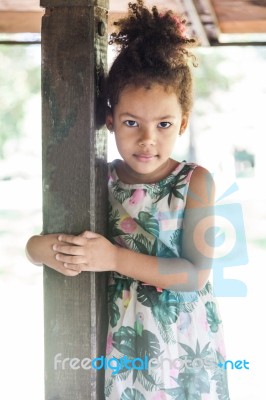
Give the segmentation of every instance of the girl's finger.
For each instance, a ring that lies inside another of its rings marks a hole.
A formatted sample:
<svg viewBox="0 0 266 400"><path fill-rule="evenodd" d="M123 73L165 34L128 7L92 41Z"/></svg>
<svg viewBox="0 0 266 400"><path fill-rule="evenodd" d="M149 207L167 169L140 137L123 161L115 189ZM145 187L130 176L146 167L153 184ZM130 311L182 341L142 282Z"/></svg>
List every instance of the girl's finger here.
<svg viewBox="0 0 266 400"><path fill-rule="evenodd" d="M87 239L92 239L97 238L102 236L94 232L88 231L86 231L84 232L79 236Z"/></svg>
<svg viewBox="0 0 266 400"><path fill-rule="evenodd" d="M80 236L70 235L61 234L58 236L58 240L61 242L64 242L80 246L84 246L86 243L86 239L84 237Z"/></svg>
<svg viewBox="0 0 266 400"><path fill-rule="evenodd" d="M66 276L70 277L74 277L80 274L81 271L76 270L68 268L66 268L62 271L59 272L63 273Z"/></svg>
<svg viewBox="0 0 266 400"><path fill-rule="evenodd" d="M56 260L57 260L64 263L77 265L79 264L83 264L84 262L84 257L82 256L72 256L66 255L59 253L55 255Z"/></svg>
<svg viewBox="0 0 266 400"><path fill-rule="evenodd" d="M54 244L52 248L53 248L53 250L59 253L71 255L77 256L81 256L84 254L84 250L83 247L79 246L70 246Z"/></svg>
<svg viewBox="0 0 266 400"><path fill-rule="evenodd" d="M77 264L79 265L67 263L63 263L63 266L67 269L65 270L71 271L76 274L78 274L85 270L86 265L84 264Z"/></svg>

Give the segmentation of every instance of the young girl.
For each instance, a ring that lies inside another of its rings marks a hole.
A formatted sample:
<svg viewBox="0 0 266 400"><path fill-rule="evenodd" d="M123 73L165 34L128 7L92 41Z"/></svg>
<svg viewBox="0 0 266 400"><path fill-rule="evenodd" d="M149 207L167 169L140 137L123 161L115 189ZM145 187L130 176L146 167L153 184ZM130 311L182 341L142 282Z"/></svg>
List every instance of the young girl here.
<svg viewBox="0 0 266 400"><path fill-rule="evenodd" d="M214 185L210 172L195 164L175 161L170 157L178 135L182 135L187 126L192 100L192 84L191 73L188 65L191 55L187 48L196 42L186 37L184 29L185 22L171 11L160 14L155 6L150 12L140 0L135 4L129 4L129 16L115 23L119 31L111 36L111 42L120 45L120 51L110 70L107 84L109 108L106 120L107 128L114 133L117 146L123 160L114 160L109 166L109 231L107 239L95 233L87 231L78 236L61 234L57 235L34 236L28 241L27 254L32 262L47 265L68 276L74 276L84 271L112 271L108 289L109 297L109 325L106 354L111 367L106 370L105 398L112 400L153 400L157 399L204 400L229 400L225 371L221 368L224 358L222 327L217 307L208 278L211 266L213 236L209 228L214 226L213 208L214 198ZM210 235L204 240L205 231Z"/></svg>

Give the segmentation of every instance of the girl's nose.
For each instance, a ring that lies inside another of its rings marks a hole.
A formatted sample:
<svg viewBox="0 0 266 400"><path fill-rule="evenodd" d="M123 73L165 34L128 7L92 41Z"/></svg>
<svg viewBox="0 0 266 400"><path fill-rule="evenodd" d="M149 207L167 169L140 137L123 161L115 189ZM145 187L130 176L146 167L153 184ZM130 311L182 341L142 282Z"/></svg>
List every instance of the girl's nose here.
<svg viewBox="0 0 266 400"><path fill-rule="evenodd" d="M139 139L139 144L140 146L155 145L156 143L156 137L154 132L150 129L146 129L142 131L140 136Z"/></svg>

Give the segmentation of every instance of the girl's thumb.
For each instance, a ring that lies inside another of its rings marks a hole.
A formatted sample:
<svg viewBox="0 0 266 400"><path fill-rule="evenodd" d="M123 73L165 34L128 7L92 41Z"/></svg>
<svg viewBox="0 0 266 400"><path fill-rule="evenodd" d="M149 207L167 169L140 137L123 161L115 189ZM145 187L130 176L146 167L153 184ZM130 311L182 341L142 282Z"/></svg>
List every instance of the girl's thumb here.
<svg viewBox="0 0 266 400"><path fill-rule="evenodd" d="M100 235L96 233L89 231L85 231L81 234L80 235L80 236L85 238L90 239L100 237Z"/></svg>

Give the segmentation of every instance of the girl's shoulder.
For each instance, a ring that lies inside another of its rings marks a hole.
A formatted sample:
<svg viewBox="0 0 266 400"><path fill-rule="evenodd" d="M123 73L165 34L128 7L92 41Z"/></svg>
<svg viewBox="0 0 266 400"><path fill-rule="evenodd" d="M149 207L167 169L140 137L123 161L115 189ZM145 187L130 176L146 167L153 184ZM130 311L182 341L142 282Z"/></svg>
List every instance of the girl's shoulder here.
<svg viewBox="0 0 266 400"><path fill-rule="evenodd" d="M181 176L185 176L189 175L189 177L192 176L192 172L197 168L199 167L198 164L192 162L188 162L184 160L183 161L177 164L175 168L170 175L172 175L177 176L175 175Z"/></svg>
<svg viewBox="0 0 266 400"><path fill-rule="evenodd" d="M189 181L189 194L187 198L187 207L192 208L196 207L200 207L213 204L215 195L215 183L212 174L205 168L199 165L193 164L194 168Z"/></svg>

